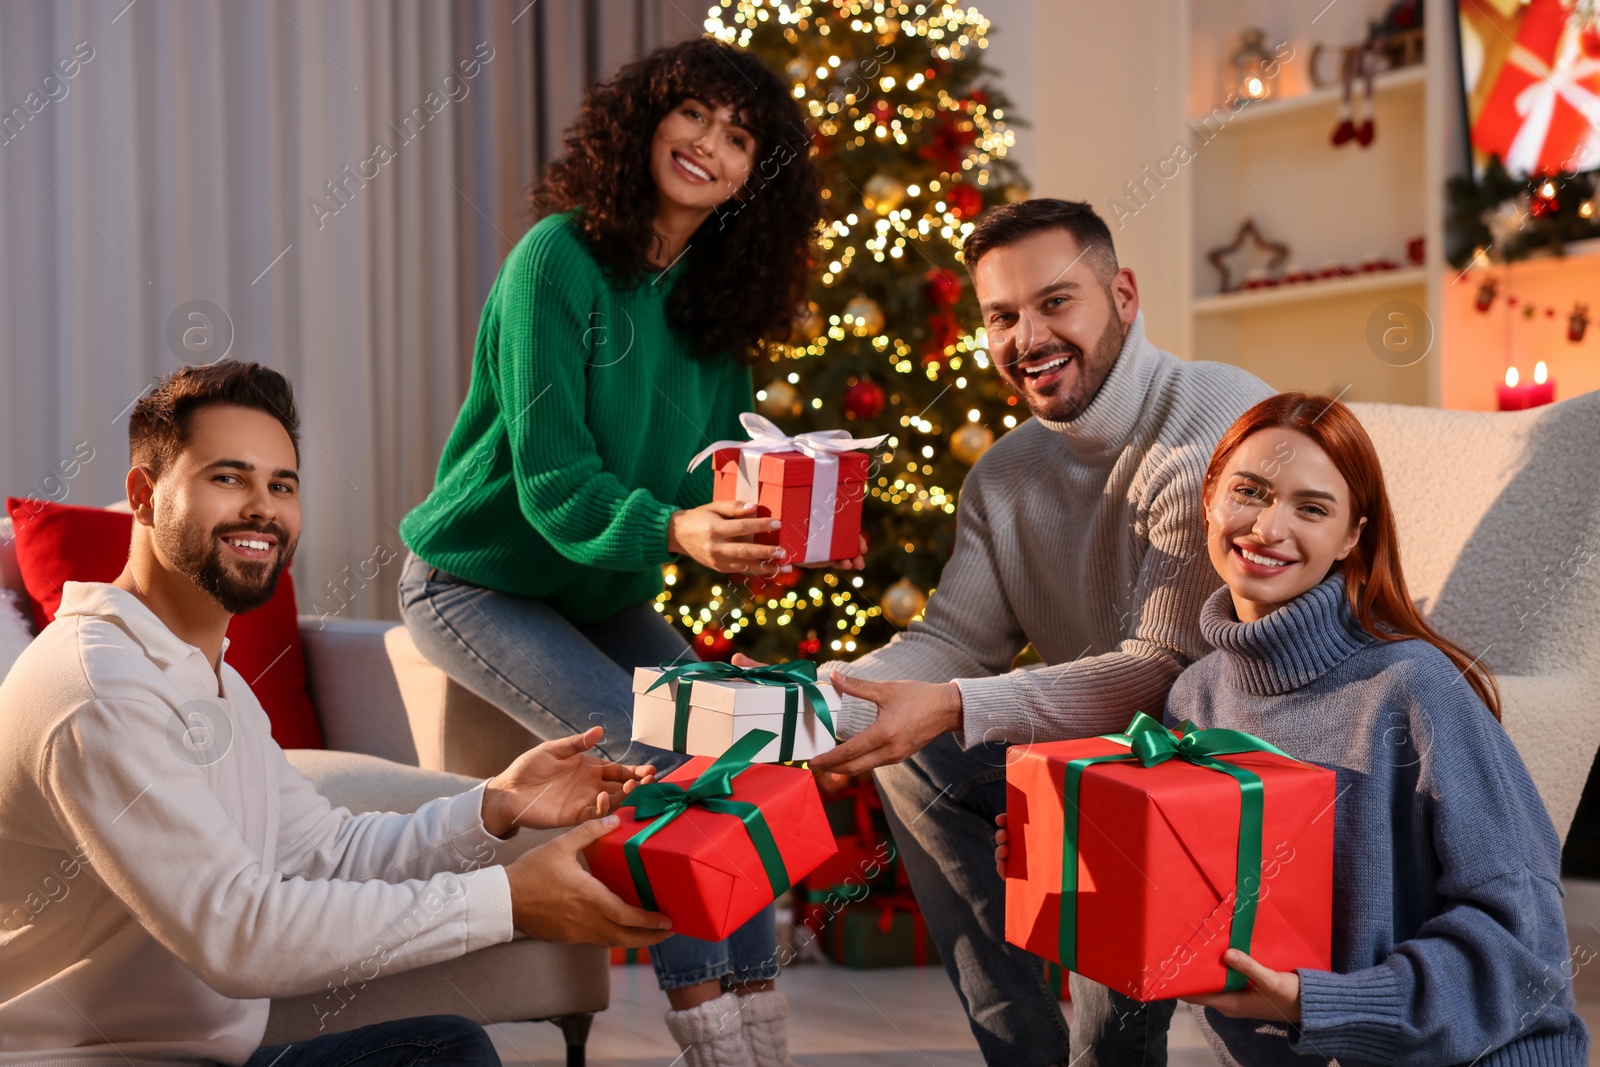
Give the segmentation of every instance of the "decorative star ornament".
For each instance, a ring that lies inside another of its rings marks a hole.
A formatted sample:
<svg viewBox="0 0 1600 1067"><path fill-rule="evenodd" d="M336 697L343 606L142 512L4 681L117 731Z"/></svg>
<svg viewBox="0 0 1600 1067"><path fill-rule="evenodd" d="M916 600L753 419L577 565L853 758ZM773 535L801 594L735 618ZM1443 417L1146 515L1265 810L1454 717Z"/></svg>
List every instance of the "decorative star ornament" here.
<svg viewBox="0 0 1600 1067"><path fill-rule="evenodd" d="M1224 258L1239 253L1248 239L1256 250L1271 253L1265 268L1270 275L1278 275L1289 254L1289 249L1286 244L1269 240L1260 233L1252 219L1247 219L1241 226L1231 244L1211 250L1207 257L1214 268L1220 273L1220 292L1234 292L1238 287L1233 281L1233 276Z"/></svg>

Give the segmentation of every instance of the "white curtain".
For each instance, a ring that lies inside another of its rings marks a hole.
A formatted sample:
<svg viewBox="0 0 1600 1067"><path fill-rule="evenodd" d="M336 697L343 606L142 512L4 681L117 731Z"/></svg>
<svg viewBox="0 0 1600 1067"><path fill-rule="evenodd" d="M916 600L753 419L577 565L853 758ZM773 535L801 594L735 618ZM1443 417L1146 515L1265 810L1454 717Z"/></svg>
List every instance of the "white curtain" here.
<svg viewBox="0 0 1600 1067"><path fill-rule="evenodd" d="M557 151L585 86L642 50L698 32L705 0L481 0L472 3L146 0L8 2L0 9L0 493L100 506L120 498L127 464L126 413L143 389L184 362L208 362L224 354L273 366L291 377L302 419L303 537L293 573L302 612L395 618L394 587L404 549L394 525L426 492L467 382L479 310L502 259L531 223L526 194L539 166Z"/></svg>

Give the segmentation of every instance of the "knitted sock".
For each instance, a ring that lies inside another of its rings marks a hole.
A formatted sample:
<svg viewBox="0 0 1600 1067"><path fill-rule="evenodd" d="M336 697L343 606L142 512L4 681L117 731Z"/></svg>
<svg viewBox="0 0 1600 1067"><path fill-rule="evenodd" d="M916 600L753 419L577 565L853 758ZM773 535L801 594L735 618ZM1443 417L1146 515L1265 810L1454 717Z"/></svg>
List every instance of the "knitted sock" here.
<svg viewBox="0 0 1600 1067"><path fill-rule="evenodd" d="M754 993L741 999L742 1005L740 1016L754 1056L754 1067L796 1067L789 1054L787 1028L787 1000L781 992L769 990Z"/></svg>
<svg viewBox="0 0 1600 1067"><path fill-rule="evenodd" d="M664 1017L670 1034L684 1052L683 1067L754 1067L755 1061L740 1017L741 1007L740 998L729 992L691 1009L669 1011Z"/></svg>

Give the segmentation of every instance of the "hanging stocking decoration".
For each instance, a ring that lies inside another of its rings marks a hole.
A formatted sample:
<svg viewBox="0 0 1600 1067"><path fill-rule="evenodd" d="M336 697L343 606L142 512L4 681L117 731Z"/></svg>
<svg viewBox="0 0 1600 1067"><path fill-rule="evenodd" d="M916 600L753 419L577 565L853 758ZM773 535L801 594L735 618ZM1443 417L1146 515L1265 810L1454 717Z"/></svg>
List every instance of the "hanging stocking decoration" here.
<svg viewBox="0 0 1600 1067"><path fill-rule="evenodd" d="M1570 342L1577 343L1582 342L1589 320L1586 303L1576 302L1568 317L1567 337Z"/></svg>
<svg viewBox="0 0 1600 1067"><path fill-rule="evenodd" d="M1375 134L1374 125L1375 106L1374 93L1374 77L1379 58L1378 45L1378 38L1375 34L1369 46L1364 48L1361 53L1361 61L1364 84L1366 116L1355 132L1355 139L1361 147L1366 148L1373 142Z"/></svg>
<svg viewBox="0 0 1600 1067"><path fill-rule="evenodd" d="M1346 49L1344 53L1341 68L1342 93L1337 125L1331 137L1331 143L1336 147L1341 146L1353 139L1356 133L1352 118L1351 101L1352 89L1355 78L1355 67L1356 57L1352 50Z"/></svg>
<svg viewBox="0 0 1600 1067"><path fill-rule="evenodd" d="M1488 278L1481 283L1477 292L1475 300L1475 307L1478 312L1485 313L1489 310L1493 303L1497 293L1497 286L1494 278Z"/></svg>

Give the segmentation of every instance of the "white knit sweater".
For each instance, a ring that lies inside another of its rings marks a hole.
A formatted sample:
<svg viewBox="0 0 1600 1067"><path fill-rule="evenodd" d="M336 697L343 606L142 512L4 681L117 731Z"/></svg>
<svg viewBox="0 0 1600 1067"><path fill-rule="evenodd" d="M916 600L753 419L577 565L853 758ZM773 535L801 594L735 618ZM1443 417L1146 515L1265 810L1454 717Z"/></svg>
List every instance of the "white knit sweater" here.
<svg viewBox="0 0 1600 1067"><path fill-rule="evenodd" d="M0 690L0 1065L43 1064L64 1067L211 1061L240 1065L261 1043L271 997L327 991L330 1015L362 981L454 957L513 937L509 884L481 819L482 787L427 803L413 815L337 811L292 767L270 735L268 719L241 676L224 664L220 680L201 650L182 641L134 596L109 584L66 583L60 613L16 662Z"/></svg>
<svg viewBox="0 0 1600 1067"><path fill-rule="evenodd" d="M960 493L954 551L920 620L876 651L851 663L831 662L822 667L870 679L960 680L966 747L986 741L1030 742L1098 734L1122 728L1137 709L1159 716L1168 689L1183 667L1210 650L1197 626L1202 603L1219 584L1204 544L1200 496L1204 470L1222 433L1242 412L1274 391L1242 369L1222 364L1181 361L1146 341L1142 314L1130 329L1112 370L1084 413L1067 423L1030 419L997 441L974 467ZM846 696L840 718L841 737L856 734L876 720L874 704ZM1047 665L1034 669L1010 670L1014 658L1030 641Z"/></svg>

